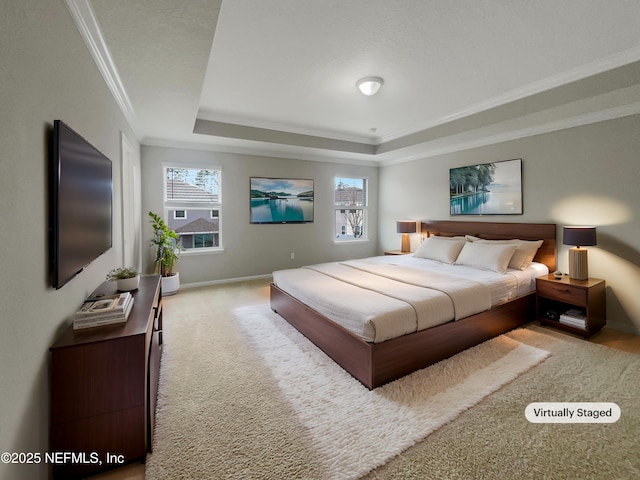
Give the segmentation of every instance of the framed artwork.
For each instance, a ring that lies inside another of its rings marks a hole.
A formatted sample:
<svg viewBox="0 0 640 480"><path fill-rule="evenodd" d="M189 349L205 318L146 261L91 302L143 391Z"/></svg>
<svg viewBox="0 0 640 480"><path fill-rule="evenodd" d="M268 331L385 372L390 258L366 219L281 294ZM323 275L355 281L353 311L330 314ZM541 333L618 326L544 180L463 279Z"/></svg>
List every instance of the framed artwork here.
<svg viewBox="0 0 640 480"><path fill-rule="evenodd" d="M250 224L277 224L300 223L312 223L314 219L314 181L310 179L299 179L251 177L250 182Z"/></svg>
<svg viewBox="0 0 640 480"><path fill-rule="evenodd" d="M522 188L522 158L455 168L450 169L450 215L523 215Z"/></svg>

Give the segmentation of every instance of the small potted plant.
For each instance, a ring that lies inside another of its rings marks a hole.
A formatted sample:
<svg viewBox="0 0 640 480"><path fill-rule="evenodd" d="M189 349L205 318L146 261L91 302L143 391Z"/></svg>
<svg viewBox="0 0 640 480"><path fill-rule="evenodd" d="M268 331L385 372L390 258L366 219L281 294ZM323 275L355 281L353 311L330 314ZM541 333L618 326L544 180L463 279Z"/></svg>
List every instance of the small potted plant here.
<svg viewBox="0 0 640 480"><path fill-rule="evenodd" d="M154 233L151 244L155 251L156 271L162 276L162 295L170 295L176 293L179 288L179 276L178 272L174 272L173 269L182 251L182 247L179 241L179 235L173 230L169 229L161 217L152 212L148 212Z"/></svg>
<svg viewBox="0 0 640 480"><path fill-rule="evenodd" d="M124 292L125 291L131 291L137 289L139 285L140 274L134 267L120 267L112 269L107 275L105 280L109 281L117 281L117 290Z"/></svg>

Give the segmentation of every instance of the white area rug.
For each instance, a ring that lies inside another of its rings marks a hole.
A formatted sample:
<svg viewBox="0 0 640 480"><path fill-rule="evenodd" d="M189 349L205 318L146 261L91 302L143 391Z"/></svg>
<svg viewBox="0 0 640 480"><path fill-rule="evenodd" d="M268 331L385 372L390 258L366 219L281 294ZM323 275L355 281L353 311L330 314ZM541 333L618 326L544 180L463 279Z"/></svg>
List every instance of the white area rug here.
<svg viewBox="0 0 640 480"><path fill-rule="evenodd" d="M270 369L284 398L291 406L308 432L311 444L318 455L328 478L335 480L359 478L399 454L480 401L487 396L546 358L549 352L526 345L504 336L500 336L439 363L371 391L363 386L267 306L239 308L234 312L236 321L242 328Z"/></svg>

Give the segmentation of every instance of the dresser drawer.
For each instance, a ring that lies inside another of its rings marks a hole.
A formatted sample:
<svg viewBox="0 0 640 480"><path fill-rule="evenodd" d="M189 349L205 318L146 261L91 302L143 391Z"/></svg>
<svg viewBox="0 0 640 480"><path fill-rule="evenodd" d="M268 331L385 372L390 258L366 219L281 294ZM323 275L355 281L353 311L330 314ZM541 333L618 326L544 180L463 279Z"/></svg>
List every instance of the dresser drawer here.
<svg viewBox="0 0 640 480"><path fill-rule="evenodd" d="M587 302L587 290L583 288L580 288L560 283L553 283L545 281L541 281L536 284L537 295L579 306L586 306Z"/></svg>

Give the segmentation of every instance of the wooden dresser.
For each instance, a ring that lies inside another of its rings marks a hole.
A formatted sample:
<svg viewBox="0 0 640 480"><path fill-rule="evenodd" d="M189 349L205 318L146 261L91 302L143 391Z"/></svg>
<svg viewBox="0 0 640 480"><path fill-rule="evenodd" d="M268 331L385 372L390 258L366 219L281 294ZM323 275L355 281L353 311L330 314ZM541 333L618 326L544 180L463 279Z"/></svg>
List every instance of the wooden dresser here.
<svg viewBox="0 0 640 480"><path fill-rule="evenodd" d="M65 452L53 466L54 478L75 478L135 461L144 459L151 446L159 375L162 326L162 302L160 276L141 277L139 288L133 292L134 304L126 323L74 331L71 325L51 348L51 381L50 452ZM109 295L115 293L115 283L105 282L94 293Z"/></svg>

